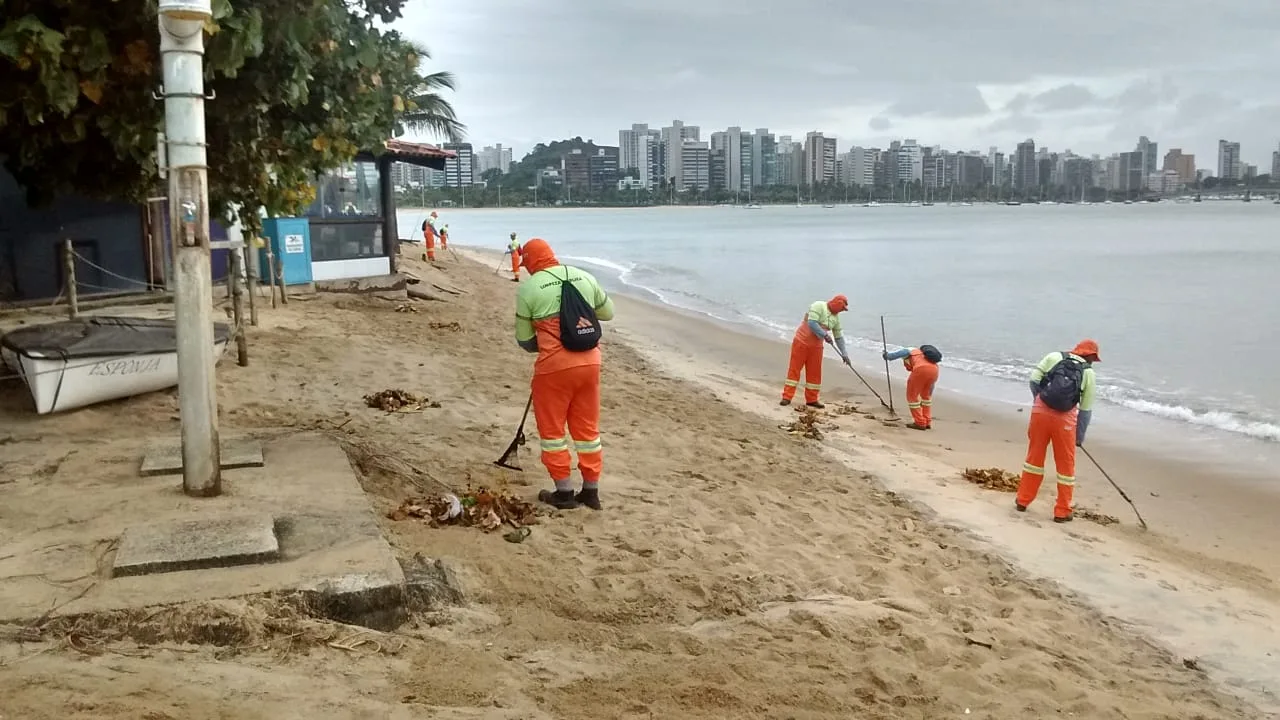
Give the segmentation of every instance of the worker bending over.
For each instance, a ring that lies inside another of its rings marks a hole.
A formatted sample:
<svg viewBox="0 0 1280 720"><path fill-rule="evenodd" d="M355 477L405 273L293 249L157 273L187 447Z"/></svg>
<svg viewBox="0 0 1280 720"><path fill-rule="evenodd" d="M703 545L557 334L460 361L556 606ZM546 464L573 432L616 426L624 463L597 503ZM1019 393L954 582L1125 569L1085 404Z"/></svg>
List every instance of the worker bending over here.
<svg viewBox="0 0 1280 720"><path fill-rule="evenodd" d="M843 295L837 295L830 300L813 302L796 332L791 345L790 361L780 403L783 407L791 403L799 385L802 370L805 376L804 395L807 406L819 409L825 407L819 400L821 386L824 343L831 344L837 348L844 363L851 367L846 348L838 314L848 309L848 299Z"/></svg>
<svg viewBox="0 0 1280 720"><path fill-rule="evenodd" d="M438 234L435 225L438 216L436 212L432 211L428 217L423 221L422 228L424 239L425 251L423 255L423 260L435 262L435 241Z"/></svg>
<svg viewBox="0 0 1280 720"><path fill-rule="evenodd" d="M439 234L442 252L448 249L447 245L449 232L447 223L440 230Z"/></svg>
<svg viewBox="0 0 1280 720"><path fill-rule="evenodd" d="M902 360L905 368L909 373L906 389L906 397L913 422L905 427L918 430L926 430L931 429L933 391L939 375L939 365L943 356L934 346L925 344L917 348L907 348L882 354L885 360Z"/></svg>
<svg viewBox="0 0 1280 720"><path fill-rule="evenodd" d="M512 281L519 282L519 270L522 264L521 247L517 239L517 233L511 233L508 247L503 256L511 255L511 263Z"/></svg>
<svg viewBox="0 0 1280 720"><path fill-rule="evenodd" d="M613 302L589 272L560 264L546 241L535 238L516 250L531 276L520 285L517 294L515 327L517 343L528 352L537 352L532 383L532 403L541 444L541 459L555 485L554 491L541 491L538 499L562 510L584 505L600 511L598 485L602 470L602 448L599 433L601 352L598 346L601 322L614 319ZM565 431L567 425L577 455L582 481L581 491L575 495L571 483L571 457Z"/></svg>
<svg viewBox="0 0 1280 720"><path fill-rule="evenodd" d="M1030 386L1034 400L1028 431L1029 444L1016 497L1016 509L1023 513L1035 498L1044 478L1047 447L1052 444L1057 476L1057 499L1053 512L1054 521L1061 523L1073 520L1073 497L1075 478L1075 447L1083 446L1096 395L1096 379L1092 364L1100 362L1098 345L1094 340L1084 339L1071 352L1054 352L1045 356L1030 374Z"/></svg>

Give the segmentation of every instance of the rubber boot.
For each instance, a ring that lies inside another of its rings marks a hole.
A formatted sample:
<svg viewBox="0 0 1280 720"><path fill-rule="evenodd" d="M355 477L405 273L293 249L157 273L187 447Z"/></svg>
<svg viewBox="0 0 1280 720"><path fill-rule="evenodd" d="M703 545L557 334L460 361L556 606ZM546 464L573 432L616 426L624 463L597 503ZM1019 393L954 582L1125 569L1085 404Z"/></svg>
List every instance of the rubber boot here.
<svg viewBox="0 0 1280 720"><path fill-rule="evenodd" d="M816 401L811 403L806 403L807 407L815 409L825 409L825 404Z"/></svg>
<svg viewBox="0 0 1280 720"><path fill-rule="evenodd" d="M788 406L793 402L789 399L782 399L779 403L780 406Z"/></svg>
<svg viewBox="0 0 1280 720"><path fill-rule="evenodd" d="M598 488L587 488L583 487L574 497L576 502L593 510L598 511L602 510L602 506L600 502Z"/></svg>
<svg viewBox="0 0 1280 720"><path fill-rule="evenodd" d="M579 505L572 490L541 490L538 496L539 501L561 510L576 509Z"/></svg>

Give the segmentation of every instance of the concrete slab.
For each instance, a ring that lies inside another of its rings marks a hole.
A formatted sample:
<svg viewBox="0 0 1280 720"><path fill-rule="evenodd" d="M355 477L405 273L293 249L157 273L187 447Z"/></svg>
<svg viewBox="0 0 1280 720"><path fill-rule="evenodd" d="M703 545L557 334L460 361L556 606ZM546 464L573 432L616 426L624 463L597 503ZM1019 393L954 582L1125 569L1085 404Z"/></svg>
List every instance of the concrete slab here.
<svg viewBox="0 0 1280 720"><path fill-rule="evenodd" d="M405 574L379 528L377 519L346 456L336 442L317 433L302 433L263 442L263 454L269 468L248 467L223 473L223 494L214 498L190 498L168 477L138 478L136 459L150 443L143 439L113 447L111 453L75 453L64 458L53 474L6 486L0 525L0 623L27 624L50 611L59 616L262 594L300 598L319 610L340 613L354 623L388 626L404 613ZM274 518L279 555L276 562L113 577L111 551L118 538L132 528L193 521L241 518L256 515Z"/></svg>
<svg viewBox="0 0 1280 720"><path fill-rule="evenodd" d="M278 559L280 554L272 516L267 514L255 514L245 516L204 519L162 524L149 524L131 527L124 532L115 555L112 577L120 577L270 562Z"/></svg>
<svg viewBox="0 0 1280 720"><path fill-rule="evenodd" d="M261 442L250 438L236 438L221 440L220 466L223 470L253 467L261 467L265 465ZM145 477L182 474L183 464L180 440L150 448L143 458L140 474Z"/></svg>

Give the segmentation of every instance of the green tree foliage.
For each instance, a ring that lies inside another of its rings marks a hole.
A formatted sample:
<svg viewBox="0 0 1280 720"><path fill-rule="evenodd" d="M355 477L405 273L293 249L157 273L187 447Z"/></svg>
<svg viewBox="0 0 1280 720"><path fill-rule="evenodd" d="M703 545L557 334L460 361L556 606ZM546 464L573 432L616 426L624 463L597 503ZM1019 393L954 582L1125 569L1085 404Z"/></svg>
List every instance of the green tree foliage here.
<svg viewBox="0 0 1280 720"><path fill-rule="evenodd" d="M342 165L362 150L380 150L384 140L404 131L399 118L416 109L409 97L425 86L417 70L423 55L396 32L380 29L376 23L398 19L404 0L213 0L214 17L206 26L205 85L216 97L206 103L211 211L227 218L236 205L247 224L256 225L258 207L280 214L293 213L312 199L311 180L318 173ZM151 95L162 86L155 0L4 0L0 24L0 153L8 170L29 190L33 203L64 193L138 200L156 191L154 152L163 121L163 103Z"/></svg>

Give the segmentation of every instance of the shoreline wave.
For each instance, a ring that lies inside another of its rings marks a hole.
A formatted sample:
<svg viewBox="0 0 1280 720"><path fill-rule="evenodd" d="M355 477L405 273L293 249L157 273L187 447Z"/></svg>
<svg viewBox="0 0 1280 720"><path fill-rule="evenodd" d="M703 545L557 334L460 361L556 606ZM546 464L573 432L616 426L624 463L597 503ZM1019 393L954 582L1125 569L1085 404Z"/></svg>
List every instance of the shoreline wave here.
<svg viewBox="0 0 1280 720"><path fill-rule="evenodd" d="M1280 424L1269 419L1212 407L1193 407L1181 402L1161 402L1150 398L1154 391L1132 385L1108 384L1099 386L1099 394L1104 401L1144 415L1177 422L1194 427L1216 430L1265 442L1280 443ZM714 299L674 288L656 287L636 279L637 274L661 277L664 269L636 263L623 264L603 258L584 255L565 255L564 260L586 264L612 273L617 281L628 288L646 294L664 305L724 323L764 332L784 341L789 340L795 327L756 314L739 312ZM969 375L1012 383L1025 383L1028 364L1006 364L948 355L947 366ZM882 345L878 339L849 336L850 344L858 349L879 353ZM666 271L690 277L697 276L681 268L666 268Z"/></svg>

